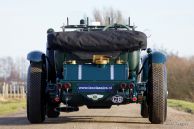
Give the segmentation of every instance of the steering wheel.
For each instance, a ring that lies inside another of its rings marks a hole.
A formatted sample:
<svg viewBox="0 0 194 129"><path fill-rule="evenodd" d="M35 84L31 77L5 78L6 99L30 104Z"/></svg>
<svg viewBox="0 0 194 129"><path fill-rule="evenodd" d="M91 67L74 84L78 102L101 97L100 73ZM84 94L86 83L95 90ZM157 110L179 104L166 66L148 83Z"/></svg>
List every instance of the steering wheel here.
<svg viewBox="0 0 194 129"><path fill-rule="evenodd" d="M103 31L106 31L110 29L111 28L115 28L116 31L118 28L124 28L128 30L131 30L128 26L121 24L114 23L116 24L109 25L103 28Z"/></svg>

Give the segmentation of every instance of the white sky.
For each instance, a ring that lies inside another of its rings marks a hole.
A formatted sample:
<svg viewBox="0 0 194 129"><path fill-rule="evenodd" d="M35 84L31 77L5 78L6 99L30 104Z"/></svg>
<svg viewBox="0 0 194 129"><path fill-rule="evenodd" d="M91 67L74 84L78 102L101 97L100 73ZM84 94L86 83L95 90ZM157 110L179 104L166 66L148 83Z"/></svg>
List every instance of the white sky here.
<svg viewBox="0 0 194 129"><path fill-rule="evenodd" d="M178 52L180 56L189 56L194 55L194 0L125 0L58 0L0 0L0 57L5 56L21 57L26 57L27 53L32 50L40 50L44 52L46 48L46 33L47 29L51 27L56 30L60 30L60 26L65 22L67 15L69 18L71 24L78 24L80 19L85 15L91 17L93 9L96 8L102 9L111 7L120 10L126 18L129 16L131 17L131 22L138 26L137 30L144 31L152 36L148 40L148 46L150 47L155 46L159 48L162 47L169 51Z"/></svg>

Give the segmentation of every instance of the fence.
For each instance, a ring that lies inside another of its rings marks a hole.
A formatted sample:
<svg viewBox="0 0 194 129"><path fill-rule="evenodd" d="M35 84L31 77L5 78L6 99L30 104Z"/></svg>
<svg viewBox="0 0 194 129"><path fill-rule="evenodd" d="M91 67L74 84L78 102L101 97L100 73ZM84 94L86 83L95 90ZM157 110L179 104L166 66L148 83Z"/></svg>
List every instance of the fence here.
<svg viewBox="0 0 194 129"><path fill-rule="evenodd" d="M25 98L26 94L25 96L25 85L24 83L20 83L14 82L10 84L4 82L4 83L0 85L0 98L5 99L9 99L11 98L16 99L14 98L18 99L22 99Z"/></svg>

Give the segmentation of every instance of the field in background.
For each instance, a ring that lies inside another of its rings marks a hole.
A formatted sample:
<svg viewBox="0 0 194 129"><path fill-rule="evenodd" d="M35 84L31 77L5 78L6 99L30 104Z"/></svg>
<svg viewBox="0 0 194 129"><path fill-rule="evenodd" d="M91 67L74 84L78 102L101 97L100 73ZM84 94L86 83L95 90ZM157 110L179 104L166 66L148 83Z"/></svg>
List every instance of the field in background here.
<svg viewBox="0 0 194 129"><path fill-rule="evenodd" d="M26 108L26 100L24 99L9 99L5 100L4 98L4 100L0 100L0 115L4 115L13 113L17 112Z"/></svg>
<svg viewBox="0 0 194 129"><path fill-rule="evenodd" d="M21 82L13 82L13 81L9 83L2 82L4 83L0 83L0 115L3 115L11 113L18 112L18 111L26 108L26 100L25 87L25 83Z"/></svg>
<svg viewBox="0 0 194 129"><path fill-rule="evenodd" d="M194 103L181 100L168 99L168 106L176 109L179 110L194 114Z"/></svg>

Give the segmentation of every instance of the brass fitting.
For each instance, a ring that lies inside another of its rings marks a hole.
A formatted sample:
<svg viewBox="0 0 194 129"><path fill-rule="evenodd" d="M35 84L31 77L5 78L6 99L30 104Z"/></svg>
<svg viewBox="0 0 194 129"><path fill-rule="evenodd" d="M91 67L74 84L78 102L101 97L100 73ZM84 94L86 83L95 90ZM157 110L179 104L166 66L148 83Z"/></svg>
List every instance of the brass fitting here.
<svg viewBox="0 0 194 129"><path fill-rule="evenodd" d="M104 65L109 63L109 58L104 55L93 55L93 63L96 64L100 64Z"/></svg>
<svg viewBox="0 0 194 129"><path fill-rule="evenodd" d="M116 60L116 64L123 64L125 62L119 58L119 59Z"/></svg>
<svg viewBox="0 0 194 129"><path fill-rule="evenodd" d="M68 64L76 64L76 60L69 60L65 62Z"/></svg>

